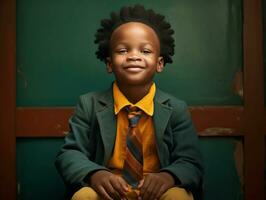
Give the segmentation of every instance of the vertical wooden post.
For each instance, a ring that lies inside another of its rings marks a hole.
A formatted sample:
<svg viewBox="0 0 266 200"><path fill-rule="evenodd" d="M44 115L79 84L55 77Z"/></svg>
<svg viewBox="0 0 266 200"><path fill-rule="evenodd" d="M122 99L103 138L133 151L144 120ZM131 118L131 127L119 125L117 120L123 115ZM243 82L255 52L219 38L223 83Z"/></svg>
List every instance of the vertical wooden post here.
<svg viewBox="0 0 266 200"><path fill-rule="evenodd" d="M263 58L263 40L262 17L262 0L243 0L244 18L243 37L244 47L244 130L245 134L244 139L244 159L245 191L245 200L260 200L264 199L264 134L263 130L264 104Z"/></svg>
<svg viewBox="0 0 266 200"><path fill-rule="evenodd" d="M16 149L15 126L16 93L16 78L15 80L16 73L15 66L16 56L15 52L16 46L16 0L1 0L0 3L0 83L1 81L0 88L0 156L0 199L11 200L16 200Z"/></svg>

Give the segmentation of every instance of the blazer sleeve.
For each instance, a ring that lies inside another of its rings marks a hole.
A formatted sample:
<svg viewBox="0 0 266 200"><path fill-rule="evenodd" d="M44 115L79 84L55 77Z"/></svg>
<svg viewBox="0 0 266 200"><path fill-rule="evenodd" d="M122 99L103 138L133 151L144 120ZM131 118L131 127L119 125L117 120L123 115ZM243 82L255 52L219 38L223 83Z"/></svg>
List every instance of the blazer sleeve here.
<svg viewBox="0 0 266 200"><path fill-rule="evenodd" d="M198 138L194 127L186 104L182 101L177 105L173 107L173 113L170 120L171 128L170 128L172 136L172 145L170 151L170 164L162 169L162 171L169 171L176 179L177 185L184 188L188 189L191 191L196 191L200 188L202 183L203 169L202 159L201 154L199 149Z"/></svg>
<svg viewBox="0 0 266 200"><path fill-rule="evenodd" d="M55 164L57 169L59 173L62 177L67 186L74 187L80 187L87 184L85 179L91 172L102 169L106 169L105 167L95 163L89 158L93 157L92 152L95 147L91 141L92 134L94 134L92 130L93 110L93 105L92 98L81 96L76 107L74 115L69 119L69 123L70 129L69 133L65 136L65 142L61 148L56 158Z"/></svg>

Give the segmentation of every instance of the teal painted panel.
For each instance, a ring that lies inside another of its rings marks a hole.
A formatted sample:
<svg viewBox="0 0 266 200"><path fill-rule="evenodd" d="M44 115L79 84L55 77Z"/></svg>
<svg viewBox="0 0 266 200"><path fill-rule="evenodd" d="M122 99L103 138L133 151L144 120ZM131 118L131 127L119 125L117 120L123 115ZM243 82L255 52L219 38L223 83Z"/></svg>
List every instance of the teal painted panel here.
<svg viewBox="0 0 266 200"><path fill-rule="evenodd" d="M67 0L63 1L57 0L17 0L17 106L67 106L75 104L79 95L89 91L104 89L110 86L113 76L106 73L104 64L97 60L94 54L96 47L93 42L95 33L99 26L100 20L109 16L110 11L118 10L125 2L120 0L107 0L95 1L79 0ZM131 0L126 1L129 5L140 3L165 15L175 29L176 51L173 64L167 65L165 71L156 78L159 87L176 96L185 100L191 105L237 105L242 104L241 99L233 93L232 86L235 74L242 66L242 0L166 0L162 1L144 0Z"/></svg>
<svg viewBox="0 0 266 200"><path fill-rule="evenodd" d="M65 192L64 184L57 172L54 163L55 157L60 147L63 143L63 139L17 139L17 181L20 185L20 191L17 197L18 200L63 200Z"/></svg>
<svg viewBox="0 0 266 200"><path fill-rule="evenodd" d="M54 162L55 156L60 146L63 142L63 139L17 139L17 178L21 188L21 191L18 199L23 200L29 200L33 199L44 200L59 200L64 198L64 186L54 166ZM201 138L200 145L202 151L205 164L205 196L204 200L242 200L243 198L240 181L235 167L234 154L237 142L242 142L238 139L220 138Z"/></svg>
<svg viewBox="0 0 266 200"><path fill-rule="evenodd" d="M242 143L242 141L238 139L224 138L201 138L201 148L204 160L205 169L204 186L204 194L205 200L240 200L244 199L243 194L243 190L238 173L236 168L236 164L234 156L236 148L238 143Z"/></svg>

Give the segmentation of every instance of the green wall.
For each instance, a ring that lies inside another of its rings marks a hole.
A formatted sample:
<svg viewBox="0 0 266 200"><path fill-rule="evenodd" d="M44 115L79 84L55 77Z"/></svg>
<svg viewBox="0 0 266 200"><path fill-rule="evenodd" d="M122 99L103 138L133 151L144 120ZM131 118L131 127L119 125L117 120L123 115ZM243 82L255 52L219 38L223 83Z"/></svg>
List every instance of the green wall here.
<svg viewBox="0 0 266 200"><path fill-rule="evenodd" d="M17 101L17 106L67 106L75 104L78 96L83 93L94 90L108 88L113 77L105 72L105 64L97 60L95 56L96 46L93 42L95 33L100 24L100 20L107 17L111 11L119 9L125 1L107 1L67 0L63 1L57 0L18 0L17 5ZM232 82L237 71L241 69L242 65L242 9L240 0L175 0L151 1L126 1L131 4L141 2L145 5L165 15L172 25L175 31L176 51L173 64L166 66L165 71L156 78L159 87L185 100L191 105L238 105L242 103L240 99L232 90Z"/></svg>
<svg viewBox="0 0 266 200"><path fill-rule="evenodd" d="M17 181L19 185L19 190L17 198L19 200L58 200L63 199L65 192L64 184L56 170L54 164L55 157L57 153L59 148L63 143L63 139L17 139Z"/></svg>
<svg viewBox="0 0 266 200"><path fill-rule="evenodd" d="M108 88L113 77L105 72L105 65L97 60L94 54L97 47L93 42L95 33L102 18L107 18L110 12L119 9L126 2L121 0L117 1L105 0L99 1L75 0L17 0L17 106L72 106L76 104L78 96L86 92ZM176 51L173 64L167 65L164 72L155 78L160 88L188 102L189 105L241 105L243 101L231 90L235 74L242 66L242 0L180 0L142 1L125 1L130 5L140 3L165 15L175 30ZM25 139L19 138L17 142L17 177L20 188L18 199L24 200L39 199L61 200L64 196L64 186L54 167L54 158L64 139L35 139L31 138ZM206 169L205 180L205 200L234 200L243 199L240 179L235 168L234 154L236 146L242 140L235 138L201 138L201 148L204 156Z"/></svg>

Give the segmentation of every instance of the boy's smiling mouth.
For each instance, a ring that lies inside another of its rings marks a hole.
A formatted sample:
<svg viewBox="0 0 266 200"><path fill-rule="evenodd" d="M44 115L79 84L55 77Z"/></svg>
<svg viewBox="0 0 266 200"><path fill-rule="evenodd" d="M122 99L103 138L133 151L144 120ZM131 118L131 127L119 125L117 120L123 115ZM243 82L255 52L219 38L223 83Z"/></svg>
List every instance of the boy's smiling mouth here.
<svg viewBox="0 0 266 200"><path fill-rule="evenodd" d="M145 67L144 66L136 65L128 65L124 67L123 67L126 71L133 72L138 72L142 71Z"/></svg>

